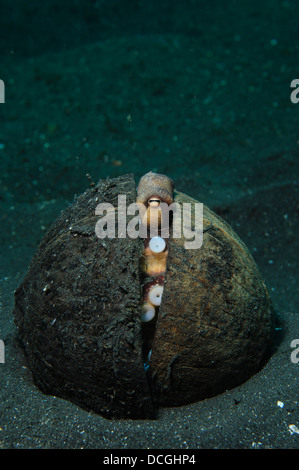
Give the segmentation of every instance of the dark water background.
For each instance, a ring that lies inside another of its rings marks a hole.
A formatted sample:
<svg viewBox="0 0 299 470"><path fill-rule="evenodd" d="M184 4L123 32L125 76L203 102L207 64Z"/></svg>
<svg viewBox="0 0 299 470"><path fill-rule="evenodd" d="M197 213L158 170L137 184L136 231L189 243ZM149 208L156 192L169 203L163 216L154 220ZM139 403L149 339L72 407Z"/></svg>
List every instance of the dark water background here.
<svg viewBox="0 0 299 470"><path fill-rule="evenodd" d="M298 404L298 365L290 361L290 341L298 336L298 212L299 104L290 102L291 81L299 77L299 4L295 1L249 1L151 0L48 1L0 0L0 78L5 82L5 104L0 104L1 303L0 336L5 342L6 362L0 365L0 448L75 447L124 448L291 448L298 447L298 435L291 426L299 427ZM89 185L86 172L95 180L133 172L137 179L151 169L171 176L177 188L204 202L229 222L249 247L265 279L277 313L283 324L283 341L265 368L242 386L212 399L185 407L161 410L157 422L108 421L85 411L66 401L45 396L34 387L24 359L15 341L15 329L12 316L14 290L21 282L38 242L62 209Z"/></svg>

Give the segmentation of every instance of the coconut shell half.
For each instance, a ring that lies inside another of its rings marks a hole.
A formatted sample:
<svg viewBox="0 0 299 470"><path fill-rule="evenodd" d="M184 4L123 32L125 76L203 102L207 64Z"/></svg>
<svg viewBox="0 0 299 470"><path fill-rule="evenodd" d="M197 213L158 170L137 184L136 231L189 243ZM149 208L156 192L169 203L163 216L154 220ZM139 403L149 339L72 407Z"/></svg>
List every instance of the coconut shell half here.
<svg viewBox="0 0 299 470"><path fill-rule="evenodd" d="M161 405L181 405L210 397L240 384L259 369L269 343L272 329L271 311L272 307L268 292L255 263L247 248L230 226L204 205L203 210L203 245L198 249L186 249L184 245L187 239L183 237L170 239L164 290L156 328L151 357L150 372L152 382L153 394ZM182 193L176 192L175 202L180 204L187 203L195 204L197 201ZM196 223L193 217L193 231Z"/></svg>
<svg viewBox="0 0 299 470"><path fill-rule="evenodd" d="M39 245L23 282L16 292L15 319L35 383L43 392L65 398L109 418L155 418L155 411L143 365L141 323L139 318L140 296L139 271L140 239L99 239L95 232L95 225L99 217L95 215L95 207L101 202L108 202L117 207L119 194L126 195L128 205L136 200L135 180L131 174L123 177L102 181L79 196L67 210L63 212Z"/></svg>

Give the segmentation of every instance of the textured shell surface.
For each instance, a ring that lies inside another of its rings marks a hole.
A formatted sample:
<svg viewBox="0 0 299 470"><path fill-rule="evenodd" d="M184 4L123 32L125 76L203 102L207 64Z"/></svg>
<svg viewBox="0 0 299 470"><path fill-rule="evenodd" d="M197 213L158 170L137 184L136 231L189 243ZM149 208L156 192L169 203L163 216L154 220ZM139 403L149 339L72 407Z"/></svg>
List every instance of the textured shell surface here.
<svg viewBox="0 0 299 470"><path fill-rule="evenodd" d="M161 404L179 405L209 397L239 384L258 370L265 354L271 336L271 303L267 290L256 265L247 248L230 226L204 205L203 212L203 243L201 248L194 250L184 248L185 238L170 239L164 291L155 333L150 369L154 393ZM180 204L198 202L184 194L177 191L174 201Z"/></svg>
<svg viewBox="0 0 299 470"><path fill-rule="evenodd" d="M98 202L105 201L117 208L118 194L126 194L128 204L134 202L136 197L135 182L132 174L116 179L101 181L93 188L80 195L68 209L64 211L43 239L34 256L25 279L16 292L15 320L22 340L35 383L45 392L65 398L107 417L153 418L155 414L147 379L144 373L142 354L142 335L138 312L140 307L139 260L140 247L138 239L98 239L95 233L95 225L98 219L94 214Z"/></svg>

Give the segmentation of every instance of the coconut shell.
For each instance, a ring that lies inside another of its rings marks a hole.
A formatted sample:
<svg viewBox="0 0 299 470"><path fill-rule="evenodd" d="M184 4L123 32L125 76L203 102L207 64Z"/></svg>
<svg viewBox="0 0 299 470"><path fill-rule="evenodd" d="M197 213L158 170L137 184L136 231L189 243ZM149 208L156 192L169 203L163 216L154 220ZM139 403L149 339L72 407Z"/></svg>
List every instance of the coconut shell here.
<svg viewBox="0 0 299 470"><path fill-rule="evenodd" d="M192 402L215 395L239 384L260 369L269 342L271 330L271 302L264 283L247 248L227 223L204 206L203 245L198 249L185 249L184 240L170 236L163 296L155 329L150 366L146 374L143 363L143 341L140 317L142 298L140 259L143 248L143 240L126 238L99 239L95 233L95 225L99 218L94 212L98 203L107 202L117 207L119 194L126 195L128 205L136 200L134 175L126 175L118 178L103 180L77 198L60 216L42 240L32 260L27 275L15 294L15 320L19 336L25 350L35 383L43 392L65 398L108 418L156 418L158 406L173 406ZM175 202L198 202L183 194L176 192Z"/></svg>
<svg viewBox="0 0 299 470"><path fill-rule="evenodd" d="M150 372L154 397L163 405L180 405L210 397L240 384L259 369L269 343L272 328L271 313L271 303L267 290L256 265L247 248L230 226L204 205L203 210L203 245L198 249L185 249L184 245L186 238L170 238L163 298L157 321L151 357ZM198 202L185 194L177 192L174 202L181 204Z"/></svg>
<svg viewBox="0 0 299 470"><path fill-rule="evenodd" d="M139 269L140 239L99 239L95 233L95 225L99 218L95 213L96 206L101 202L108 202L117 207L118 194L126 194L128 205L136 200L135 182L133 175L98 182L95 187L84 192L67 210L63 212L45 236L33 258L27 275L16 293L15 318L21 340L24 346L35 383L43 392L65 398L107 417L132 418L155 418L155 413L143 364L141 323L139 318L140 296Z"/></svg>

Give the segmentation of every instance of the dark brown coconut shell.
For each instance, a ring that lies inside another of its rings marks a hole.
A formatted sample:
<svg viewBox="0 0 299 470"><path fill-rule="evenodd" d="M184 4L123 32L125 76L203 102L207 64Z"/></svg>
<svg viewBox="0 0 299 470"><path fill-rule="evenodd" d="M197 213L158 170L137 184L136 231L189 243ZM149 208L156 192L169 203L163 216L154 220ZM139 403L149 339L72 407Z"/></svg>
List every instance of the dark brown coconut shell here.
<svg viewBox="0 0 299 470"><path fill-rule="evenodd" d="M170 239L164 290L156 328L151 357L150 372L154 397L163 405L180 405L206 398L238 385L258 370L269 343L272 328L271 313L271 303L267 290L254 261L247 248L230 226L204 205L203 212L203 243L200 249L184 249L185 238ZM174 203L196 203L197 201L182 193L177 192Z"/></svg>
<svg viewBox="0 0 299 470"><path fill-rule="evenodd" d="M65 398L107 417L130 418L155 418L158 404L170 406L193 402L216 394L243 382L259 369L270 337L271 323L271 304L267 291L256 266L245 245L227 224L204 206L204 245L198 250L185 250L184 239L170 239L164 292L156 327L149 372L146 376L143 365L140 311L142 290L139 275L139 263L142 250L142 241L138 239L120 238L99 240L95 233L95 226L99 217L95 215L95 207L101 202L110 202L117 208L118 194L126 194L128 205L137 199L133 174L101 181L93 188L86 191L61 215L43 239L34 256L25 279L16 292L15 320L35 382L44 392ZM175 202L197 202L182 193L176 193Z"/></svg>
<svg viewBox="0 0 299 470"><path fill-rule="evenodd" d="M155 414L143 365L141 324L139 318L140 296L139 269L140 239L98 239L95 233L95 226L99 217L95 215L95 207L101 202L108 202L117 207L118 194L126 194L128 204L135 202L136 195L134 176L130 175L115 179L103 181L77 198L73 205L63 212L42 241L31 263L28 274L16 292L15 319L35 382L44 392L66 398L107 417L153 418Z"/></svg>

